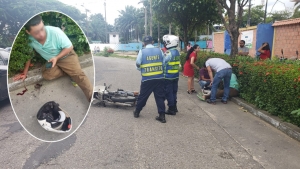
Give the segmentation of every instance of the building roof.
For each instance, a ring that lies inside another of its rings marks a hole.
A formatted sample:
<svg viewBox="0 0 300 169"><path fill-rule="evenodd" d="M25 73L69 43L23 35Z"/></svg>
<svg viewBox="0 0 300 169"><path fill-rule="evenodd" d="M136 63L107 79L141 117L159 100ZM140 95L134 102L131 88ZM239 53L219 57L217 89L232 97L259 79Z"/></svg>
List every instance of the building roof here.
<svg viewBox="0 0 300 169"><path fill-rule="evenodd" d="M271 26L280 26L287 25L296 24L300 23L300 18L294 18L296 19L291 19L279 21L277 21Z"/></svg>

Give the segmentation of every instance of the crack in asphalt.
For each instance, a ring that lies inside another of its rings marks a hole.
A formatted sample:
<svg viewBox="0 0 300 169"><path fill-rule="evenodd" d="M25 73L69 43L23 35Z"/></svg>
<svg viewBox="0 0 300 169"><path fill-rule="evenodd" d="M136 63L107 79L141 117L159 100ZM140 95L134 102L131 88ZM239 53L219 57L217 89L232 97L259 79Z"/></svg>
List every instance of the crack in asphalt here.
<svg viewBox="0 0 300 169"><path fill-rule="evenodd" d="M63 154L63 153L71 148L75 143L77 139L77 135L73 134L71 136L64 140L63 141L51 143L45 142L35 149L35 151L31 153L30 157L27 159L22 169L34 169L38 168L41 164L44 164L50 161L52 160L50 159L56 158Z"/></svg>

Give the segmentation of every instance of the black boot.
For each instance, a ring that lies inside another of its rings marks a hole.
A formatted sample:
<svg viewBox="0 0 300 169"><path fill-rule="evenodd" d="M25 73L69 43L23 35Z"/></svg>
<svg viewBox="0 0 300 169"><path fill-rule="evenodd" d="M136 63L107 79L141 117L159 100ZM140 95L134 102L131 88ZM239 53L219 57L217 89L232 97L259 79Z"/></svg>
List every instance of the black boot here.
<svg viewBox="0 0 300 169"><path fill-rule="evenodd" d="M175 105L174 108L175 113L177 113L178 112L177 105Z"/></svg>
<svg viewBox="0 0 300 169"><path fill-rule="evenodd" d="M161 122L162 123L166 123L165 116L165 114L164 113L160 113L159 116L156 117L156 120Z"/></svg>
<svg viewBox="0 0 300 169"><path fill-rule="evenodd" d="M174 107L176 114L178 112L177 105L177 101L175 101L175 109Z"/></svg>
<svg viewBox="0 0 300 169"><path fill-rule="evenodd" d="M164 114L171 115L176 115L175 106L169 106L169 107L166 113Z"/></svg>
<svg viewBox="0 0 300 169"><path fill-rule="evenodd" d="M139 117L140 111L134 110L133 113L134 117L137 118Z"/></svg>

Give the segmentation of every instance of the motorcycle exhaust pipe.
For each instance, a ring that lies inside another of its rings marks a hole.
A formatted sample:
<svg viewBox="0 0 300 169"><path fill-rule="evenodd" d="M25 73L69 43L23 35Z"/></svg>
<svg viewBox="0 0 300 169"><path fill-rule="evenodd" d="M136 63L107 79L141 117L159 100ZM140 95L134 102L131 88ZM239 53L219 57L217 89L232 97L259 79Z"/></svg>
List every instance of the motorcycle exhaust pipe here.
<svg viewBox="0 0 300 169"><path fill-rule="evenodd" d="M131 107L134 105L126 103L122 103L116 102L117 103L111 102L106 102L106 103L118 106L126 106Z"/></svg>

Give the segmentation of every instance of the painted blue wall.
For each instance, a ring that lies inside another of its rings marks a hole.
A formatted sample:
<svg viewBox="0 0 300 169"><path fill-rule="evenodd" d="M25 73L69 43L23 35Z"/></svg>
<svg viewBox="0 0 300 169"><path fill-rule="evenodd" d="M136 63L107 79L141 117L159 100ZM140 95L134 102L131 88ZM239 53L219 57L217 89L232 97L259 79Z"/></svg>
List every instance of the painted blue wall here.
<svg viewBox="0 0 300 169"><path fill-rule="evenodd" d="M127 44L118 44L118 46L117 50L124 51L137 51L141 49L142 49L142 43L129 43Z"/></svg>
<svg viewBox="0 0 300 169"><path fill-rule="evenodd" d="M231 49L231 45L230 34L229 36L228 31L225 31L224 34L224 53L230 55Z"/></svg>
<svg viewBox="0 0 300 169"><path fill-rule="evenodd" d="M207 47L207 41L198 41L195 43L199 45L201 49L206 49ZM195 42L194 44L194 41L190 41L188 42L192 45L190 46L194 46ZM184 47L184 43L182 43L182 50Z"/></svg>
<svg viewBox="0 0 300 169"><path fill-rule="evenodd" d="M262 43L267 42L268 42L271 49L271 53L272 52L273 40L274 32L274 28L271 23L266 23L268 24L261 24L257 25L256 43L256 51L261 47ZM256 54L259 55L258 51ZM271 55L272 57L272 54Z"/></svg>

